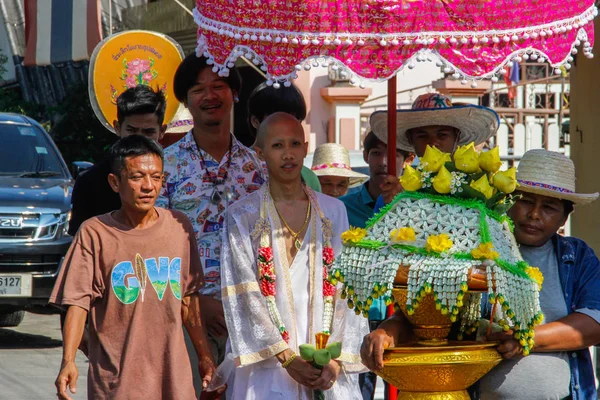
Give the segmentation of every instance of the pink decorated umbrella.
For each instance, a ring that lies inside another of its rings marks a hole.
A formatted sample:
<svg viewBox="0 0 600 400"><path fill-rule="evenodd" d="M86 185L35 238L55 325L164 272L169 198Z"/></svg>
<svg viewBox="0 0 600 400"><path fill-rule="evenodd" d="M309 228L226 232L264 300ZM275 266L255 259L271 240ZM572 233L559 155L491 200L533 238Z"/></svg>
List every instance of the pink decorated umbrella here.
<svg viewBox="0 0 600 400"><path fill-rule="evenodd" d="M238 57L243 56L258 65L266 74L268 83L277 87L297 76L297 71L322 66L345 69L353 84L363 85L365 80L374 81L388 80L388 143L395 143L395 76L403 67L413 68L420 62L434 62L446 73L450 73L464 84L476 86L479 79L490 78L495 81L506 72L504 66L514 61L529 60L548 61L558 74L562 65L568 70L579 45L585 57L593 57L593 19L598 14L593 0L316 0L196 0L195 19L199 27L197 53L207 57L215 72L225 76ZM390 157L394 154L394 147L390 145ZM395 165L390 163L391 174Z"/></svg>

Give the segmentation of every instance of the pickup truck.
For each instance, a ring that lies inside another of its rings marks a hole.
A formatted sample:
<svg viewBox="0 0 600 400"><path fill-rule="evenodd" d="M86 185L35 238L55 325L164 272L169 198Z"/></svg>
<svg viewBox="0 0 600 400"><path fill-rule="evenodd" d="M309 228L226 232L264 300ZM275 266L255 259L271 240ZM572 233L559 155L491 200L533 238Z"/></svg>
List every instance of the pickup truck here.
<svg viewBox="0 0 600 400"><path fill-rule="evenodd" d="M52 313L56 311L46 305L65 254L73 239L67 233L70 216L72 190L74 181L66 164L52 139L39 123L23 115L0 113L0 327L16 326L22 321L25 311Z"/></svg>

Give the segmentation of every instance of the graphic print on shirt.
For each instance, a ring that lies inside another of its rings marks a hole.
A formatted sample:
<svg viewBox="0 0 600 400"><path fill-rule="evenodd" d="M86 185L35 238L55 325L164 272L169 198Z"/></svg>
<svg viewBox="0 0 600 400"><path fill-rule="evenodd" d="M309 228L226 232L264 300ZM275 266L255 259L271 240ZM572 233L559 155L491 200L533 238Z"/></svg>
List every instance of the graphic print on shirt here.
<svg viewBox="0 0 600 400"><path fill-rule="evenodd" d="M134 262L128 261L123 261L116 264L111 273L111 286L117 299L124 304L130 304L135 302L141 294L141 300L143 303L148 281L150 283L157 295L159 300L162 301L168 285L170 285L172 294L176 299L181 300L181 257L171 259L164 257L154 258L150 258L145 260L137 253Z"/></svg>

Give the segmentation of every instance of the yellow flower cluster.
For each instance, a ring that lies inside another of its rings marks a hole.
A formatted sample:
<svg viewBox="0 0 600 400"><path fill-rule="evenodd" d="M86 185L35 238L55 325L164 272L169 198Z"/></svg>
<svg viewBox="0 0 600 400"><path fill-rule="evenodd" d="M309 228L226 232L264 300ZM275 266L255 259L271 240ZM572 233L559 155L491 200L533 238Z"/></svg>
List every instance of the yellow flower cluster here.
<svg viewBox="0 0 600 400"><path fill-rule="evenodd" d="M477 152L474 147L474 143L472 142L467 145L463 146L459 146L456 150L454 154L454 159L455 165L457 169L468 174L478 172L480 168L479 154Z"/></svg>
<svg viewBox="0 0 600 400"><path fill-rule="evenodd" d="M494 173L498 171L502 165L499 154L499 147L494 147L494 148L486 152L481 153L479 156L479 165L483 170L487 172Z"/></svg>
<svg viewBox="0 0 600 400"><path fill-rule="evenodd" d="M443 165L438 172L438 174L432 179L432 183L433 187L438 193L443 194L447 194L451 192L452 175Z"/></svg>
<svg viewBox="0 0 600 400"><path fill-rule="evenodd" d="M395 229L390 232L390 241L394 242L407 241L415 241L416 237L414 229L410 227L404 227L399 229Z"/></svg>
<svg viewBox="0 0 600 400"><path fill-rule="evenodd" d="M485 259L494 260L499 257L499 253L495 251L492 243L481 243L477 248L471 251L471 255L476 259Z"/></svg>
<svg viewBox="0 0 600 400"><path fill-rule="evenodd" d="M415 169L408 165L400 179L403 189L407 191L416 191L424 187L424 174L432 174L431 183L435 191L440 194L454 193L453 185L461 185L452 172L446 166L446 162L453 162L455 169L465 174L484 173L479 179L473 180L469 183L470 187L483 194L486 199L490 199L499 191L503 193L512 193L518 185L516 179L516 171L514 167L504 171L499 171L502 164L497 147L479 154L472 143L462 146L458 146L453 156L428 145L421 161L423 167Z"/></svg>
<svg viewBox="0 0 600 400"><path fill-rule="evenodd" d="M498 172L493 176L492 181L493 185L502 192L507 193L511 193L515 191L518 184L516 178L516 169L517 168L513 167L505 171Z"/></svg>
<svg viewBox="0 0 600 400"><path fill-rule="evenodd" d="M439 235L431 235L427 238L426 245L426 250L430 252L438 252L440 253L448 250L452 247L453 243L449 236L446 234L441 234Z"/></svg>
<svg viewBox="0 0 600 400"><path fill-rule="evenodd" d="M540 291L542 290L542 286L544 279L544 277L539 268L530 266L526 270L527 275L537 283Z"/></svg>
<svg viewBox="0 0 600 400"><path fill-rule="evenodd" d="M401 184L403 189L407 191L415 191L420 190L423 184L421 172L414 168L409 165L404 170L403 174L400 179Z"/></svg>
<svg viewBox="0 0 600 400"><path fill-rule="evenodd" d="M491 185L490 187L488 176L484 174L479 179L475 181L471 181L470 186L472 188L478 191L484 195L486 199L490 199L493 195L494 193L494 189Z"/></svg>
<svg viewBox="0 0 600 400"><path fill-rule="evenodd" d="M442 166L447 162L451 162L451 158L450 154L442 152L438 148L427 145L425 152L421 160L423 164L423 170L434 173L439 171Z"/></svg>
<svg viewBox="0 0 600 400"><path fill-rule="evenodd" d="M357 228L351 227L350 229L342 233L341 238L342 240L345 244L350 243L354 243L358 242L364 238L367 234L367 233L366 229L361 228Z"/></svg>

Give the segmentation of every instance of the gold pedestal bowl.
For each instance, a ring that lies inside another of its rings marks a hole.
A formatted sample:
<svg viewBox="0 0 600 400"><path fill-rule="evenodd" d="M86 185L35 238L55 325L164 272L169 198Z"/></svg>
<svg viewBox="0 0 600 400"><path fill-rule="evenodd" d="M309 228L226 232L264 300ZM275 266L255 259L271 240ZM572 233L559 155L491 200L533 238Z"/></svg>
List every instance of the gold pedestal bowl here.
<svg viewBox="0 0 600 400"><path fill-rule="evenodd" d="M376 373L400 391L398 396L398 400L470 400L466 389L482 377L502 360L495 348L496 343L464 342L450 342L446 345L433 347L418 345L408 345L387 349L384 353L384 368Z"/></svg>
<svg viewBox="0 0 600 400"><path fill-rule="evenodd" d="M449 341L448 336L452 323L448 315L442 315L440 311L436 310L434 297L430 294L424 297L412 315L408 315L406 304L407 296L407 287L394 287L393 294L400 308L412 326L417 342L388 349L384 352L384 368L376 373L400 391L398 400L470 400L466 389L482 377L501 361L501 357L495 349L496 343L457 341ZM484 274L469 274L469 290L487 290ZM394 284L406 285L408 268L401 265Z"/></svg>

